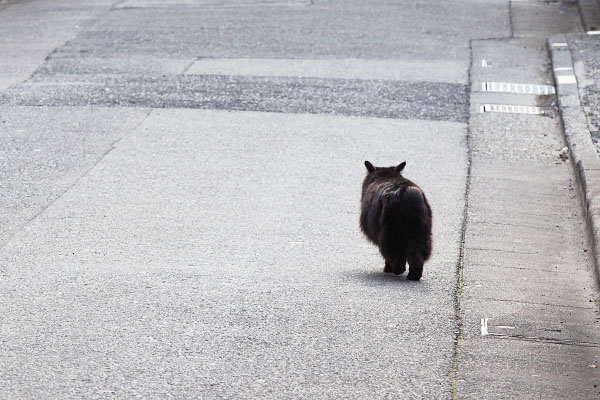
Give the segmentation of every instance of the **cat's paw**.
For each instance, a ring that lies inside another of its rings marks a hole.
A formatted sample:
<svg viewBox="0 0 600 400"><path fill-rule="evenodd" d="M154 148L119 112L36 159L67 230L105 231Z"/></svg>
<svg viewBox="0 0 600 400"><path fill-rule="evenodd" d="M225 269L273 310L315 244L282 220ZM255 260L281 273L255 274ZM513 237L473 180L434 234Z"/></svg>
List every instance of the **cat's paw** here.
<svg viewBox="0 0 600 400"><path fill-rule="evenodd" d="M421 279L423 270L423 266L414 266L416 267L411 266L409 272L407 276L407 280L418 281Z"/></svg>
<svg viewBox="0 0 600 400"><path fill-rule="evenodd" d="M396 275L400 275L403 274L406 270L406 268L403 264L402 266L396 265L394 270L394 274Z"/></svg>

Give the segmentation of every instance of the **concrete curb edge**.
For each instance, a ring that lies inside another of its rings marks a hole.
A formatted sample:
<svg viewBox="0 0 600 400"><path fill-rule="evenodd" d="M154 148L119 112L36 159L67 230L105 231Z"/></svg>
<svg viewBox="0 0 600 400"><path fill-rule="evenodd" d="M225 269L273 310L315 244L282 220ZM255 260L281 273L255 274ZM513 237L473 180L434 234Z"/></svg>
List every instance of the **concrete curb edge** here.
<svg viewBox="0 0 600 400"><path fill-rule="evenodd" d="M553 74L555 82L558 102L559 113L562 121L564 137L569 149L569 153L581 201L589 243L592 248L592 260L595 270L597 283L600 283L600 159L593 144L585 116L581 107L577 82L574 69L573 62L566 35L557 35L548 39L548 45L551 57Z"/></svg>
<svg viewBox="0 0 600 400"><path fill-rule="evenodd" d="M585 31L600 30L600 2L597 0L577 0L577 5L579 9L583 27Z"/></svg>

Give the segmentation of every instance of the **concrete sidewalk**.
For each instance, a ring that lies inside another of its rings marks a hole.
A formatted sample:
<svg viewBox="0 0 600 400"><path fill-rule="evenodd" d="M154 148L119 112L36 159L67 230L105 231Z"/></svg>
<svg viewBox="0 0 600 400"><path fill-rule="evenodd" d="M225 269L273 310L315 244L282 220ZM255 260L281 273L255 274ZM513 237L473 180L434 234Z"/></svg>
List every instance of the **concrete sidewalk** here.
<svg viewBox="0 0 600 400"><path fill-rule="evenodd" d="M559 398L598 398L598 365L600 358L597 309L594 303L595 285L589 264L578 201L569 164L559 158L559 151L564 145L561 126L554 106L548 105L543 114L481 112L484 104L516 104L529 107L552 103L552 95L536 96L528 94L489 92L481 89L484 82L546 83L548 59L543 37L475 41L472 46L470 144L471 164L468 194L468 212L464 244L464 256L458 300L462 328L457 347L456 398L550 399Z"/></svg>

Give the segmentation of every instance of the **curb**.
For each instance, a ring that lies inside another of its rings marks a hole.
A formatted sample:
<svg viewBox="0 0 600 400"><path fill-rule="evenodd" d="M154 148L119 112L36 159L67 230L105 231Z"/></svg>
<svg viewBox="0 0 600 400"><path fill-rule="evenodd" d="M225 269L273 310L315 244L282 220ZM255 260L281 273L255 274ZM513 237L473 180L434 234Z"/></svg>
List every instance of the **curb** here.
<svg viewBox="0 0 600 400"><path fill-rule="evenodd" d="M600 0L577 0L577 4L579 9L582 22L582 24L586 32L591 31L600 30Z"/></svg>
<svg viewBox="0 0 600 400"><path fill-rule="evenodd" d="M582 110L572 58L565 35L557 35L548 39L548 45L551 57L553 73L556 87L559 111L562 120L564 137L568 145L572 165L577 184L586 225L588 241L593 250L592 257L597 281L600 285L600 158L592 141L585 116Z"/></svg>

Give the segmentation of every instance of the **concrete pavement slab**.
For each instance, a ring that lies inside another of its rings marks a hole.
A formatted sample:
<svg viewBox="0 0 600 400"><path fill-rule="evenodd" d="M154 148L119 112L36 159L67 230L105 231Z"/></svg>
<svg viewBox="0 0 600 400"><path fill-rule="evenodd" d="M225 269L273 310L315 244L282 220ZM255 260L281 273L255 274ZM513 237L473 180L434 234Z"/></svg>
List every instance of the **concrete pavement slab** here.
<svg viewBox="0 0 600 400"><path fill-rule="evenodd" d="M472 77L474 84L489 81L493 81L538 84L552 83L552 74L542 65L532 60L543 60L547 55L547 49L534 38L525 38L519 39L509 38L496 40L493 45L487 40L475 40L472 45L473 51L473 63L479 67L472 71ZM479 90L480 85L474 85L474 92ZM511 57L505 57L508 53ZM518 42L518 47L514 44Z"/></svg>
<svg viewBox="0 0 600 400"><path fill-rule="evenodd" d="M465 173L464 124L340 117L185 110L157 110L132 134L124 138L82 179L14 237L2 249L1 311L6 339L0 351L5 367L0 375L0 395L68 397L70 392L85 396L157 396L229 398L236 397L273 398L289 397L318 398L414 397L449 398L451 390L448 374L453 357L454 294L458 253L456 241L462 217ZM368 158L382 165L407 160L406 175L422 184L435 211L435 257L426 265L424 279L415 285L401 277L383 275L381 256L358 232L358 201L364 168L361 161Z"/></svg>
<svg viewBox="0 0 600 400"><path fill-rule="evenodd" d="M590 302L587 306L574 306L551 303L552 299L546 299L551 302L541 302L536 299L528 299L521 301L517 299L494 299L490 297L487 306L487 313L484 315L487 333L490 339L496 339L534 341L538 337L538 342L547 343L596 348L600 347L597 332L600 324L597 319L591 321L579 310L591 310L597 306ZM473 321L472 326L467 328L474 334L481 334L481 321ZM534 322L522 316L542 312L541 317ZM505 306L507 302L515 303L509 307Z"/></svg>
<svg viewBox="0 0 600 400"><path fill-rule="evenodd" d="M150 112L145 109L127 109L123 110L96 108L38 108L1 106L0 111L0 127L2 134L0 145L0 179L2 186L0 193L0 202L3 206L0 212L0 247L18 230L58 198L84 175L112 148L113 144L134 129Z"/></svg>
<svg viewBox="0 0 600 400"><path fill-rule="evenodd" d="M589 382L597 382L598 359L600 352L596 348L523 341L507 339L498 339L480 340L476 338L480 333L476 330L472 333L473 348L466 348L463 354L466 363L478 366L467 371L461 378L472 383L472 390L460 393L463 399L498 398L509 399L513 398L526 399L555 398L568 398L591 399L597 398L600 391ZM500 373L490 376L487 372L490 365ZM514 350L507 354L505 346L509 346ZM517 354L516 358L510 354Z"/></svg>

